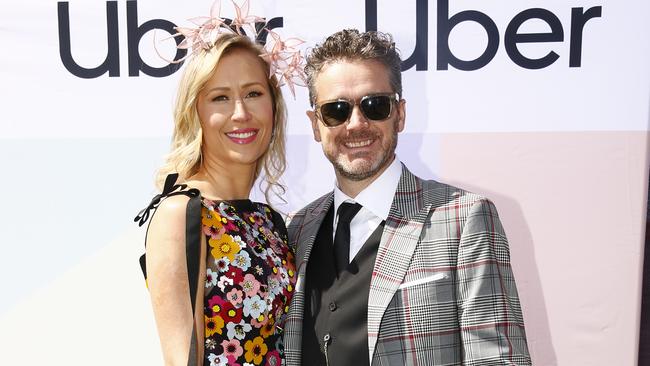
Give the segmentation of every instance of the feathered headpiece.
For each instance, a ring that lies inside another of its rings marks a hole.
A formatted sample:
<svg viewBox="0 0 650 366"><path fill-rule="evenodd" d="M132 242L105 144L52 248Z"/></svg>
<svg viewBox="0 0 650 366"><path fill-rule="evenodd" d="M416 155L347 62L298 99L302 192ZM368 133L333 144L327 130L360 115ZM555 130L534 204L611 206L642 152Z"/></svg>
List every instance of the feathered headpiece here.
<svg viewBox="0 0 650 366"><path fill-rule="evenodd" d="M172 37L185 37L176 48L189 50L188 54L181 59L170 61L174 63L179 63L203 50L211 49L221 34L232 33L250 37L254 42L258 42L258 36L263 32L267 32L271 36L264 45L265 52L261 56L270 66L270 77L275 74L280 86L287 85L295 98L295 86L306 86L306 77L303 70L304 58L297 46L305 42L297 38L282 39L279 34L263 26L257 24L267 24L264 18L249 14L249 0L245 0L241 6L231 0L235 8L236 16L231 20L220 17L221 0L216 0L211 7L209 16L197 17L188 20L197 27L174 27L177 32Z"/></svg>

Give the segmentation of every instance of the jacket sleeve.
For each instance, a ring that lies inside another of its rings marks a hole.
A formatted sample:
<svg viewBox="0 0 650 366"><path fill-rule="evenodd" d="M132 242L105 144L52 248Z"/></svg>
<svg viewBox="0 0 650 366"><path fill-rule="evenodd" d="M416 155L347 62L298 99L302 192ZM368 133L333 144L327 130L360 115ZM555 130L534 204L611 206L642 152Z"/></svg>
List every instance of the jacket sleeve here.
<svg viewBox="0 0 650 366"><path fill-rule="evenodd" d="M507 239L493 203L486 199L479 199L471 206L461 234L458 253L457 284L457 303L464 365L531 365L526 339L523 318L514 278L510 264L510 258Z"/></svg>

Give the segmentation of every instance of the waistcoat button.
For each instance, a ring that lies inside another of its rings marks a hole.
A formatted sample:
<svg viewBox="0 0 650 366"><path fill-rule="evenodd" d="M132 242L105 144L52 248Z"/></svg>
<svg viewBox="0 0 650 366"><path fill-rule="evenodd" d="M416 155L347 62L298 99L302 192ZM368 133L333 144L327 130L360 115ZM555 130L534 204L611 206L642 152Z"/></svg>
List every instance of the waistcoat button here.
<svg viewBox="0 0 650 366"><path fill-rule="evenodd" d="M335 302L330 302L328 307L330 311L334 312L337 308L337 306Z"/></svg>

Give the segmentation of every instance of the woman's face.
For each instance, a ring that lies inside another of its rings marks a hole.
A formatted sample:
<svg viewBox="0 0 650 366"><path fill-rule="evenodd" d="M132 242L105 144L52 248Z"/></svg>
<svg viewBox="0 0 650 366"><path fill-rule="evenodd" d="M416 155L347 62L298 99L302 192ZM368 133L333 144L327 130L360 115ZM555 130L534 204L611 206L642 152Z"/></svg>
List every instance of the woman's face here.
<svg viewBox="0 0 650 366"><path fill-rule="evenodd" d="M268 148L273 130L273 101L269 87L268 76L259 57L251 52L243 49L233 49L221 58L214 73L198 95L197 110L203 131L204 144L203 149L204 158L221 166L230 168L236 165L254 165Z"/></svg>

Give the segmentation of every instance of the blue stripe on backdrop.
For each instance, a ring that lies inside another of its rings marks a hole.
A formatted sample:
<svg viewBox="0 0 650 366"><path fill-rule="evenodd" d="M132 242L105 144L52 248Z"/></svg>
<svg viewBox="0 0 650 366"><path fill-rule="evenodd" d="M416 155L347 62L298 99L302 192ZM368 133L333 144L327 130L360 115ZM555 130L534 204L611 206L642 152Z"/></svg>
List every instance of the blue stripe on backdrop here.
<svg viewBox="0 0 650 366"><path fill-rule="evenodd" d="M45 287L65 271L106 245L133 223L132 219L154 194L153 177L169 148L169 138L147 139L9 139L0 141L0 165L4 170L4 179L0 180L0 202L5 209L0 210L0 240L4 253L0 258L0 284L3 294L0 304L0 315L25 296L37 289ZM288 189L285 197L289 204L277 206L282 212L291 212L333 188L334 175L312 135L294 135L287 138L287 170L283 180ZM437 135L401 133L398 153L415 173L434 178L437 167L435 152L438 148ZM127 258L120 265L137 264L137 258ZM258 191L253 193L254 200L264 200L263 195Z"/></svg>
<svg viewBox="0 0 650 366"><path fill-rule="evenodd" d="M3 254L0 258L0 282L3 294L0 304L0 315L30 292L46 286L63 272L108 243L129 224L139 209L145 206L153 192L152 179L154 170L168 146L168 138L158 139L68 139L46 140L3 140L0 144L0 163L4 171L0 186L0 201L5 209L0 210L0 232Z"/></svg>

